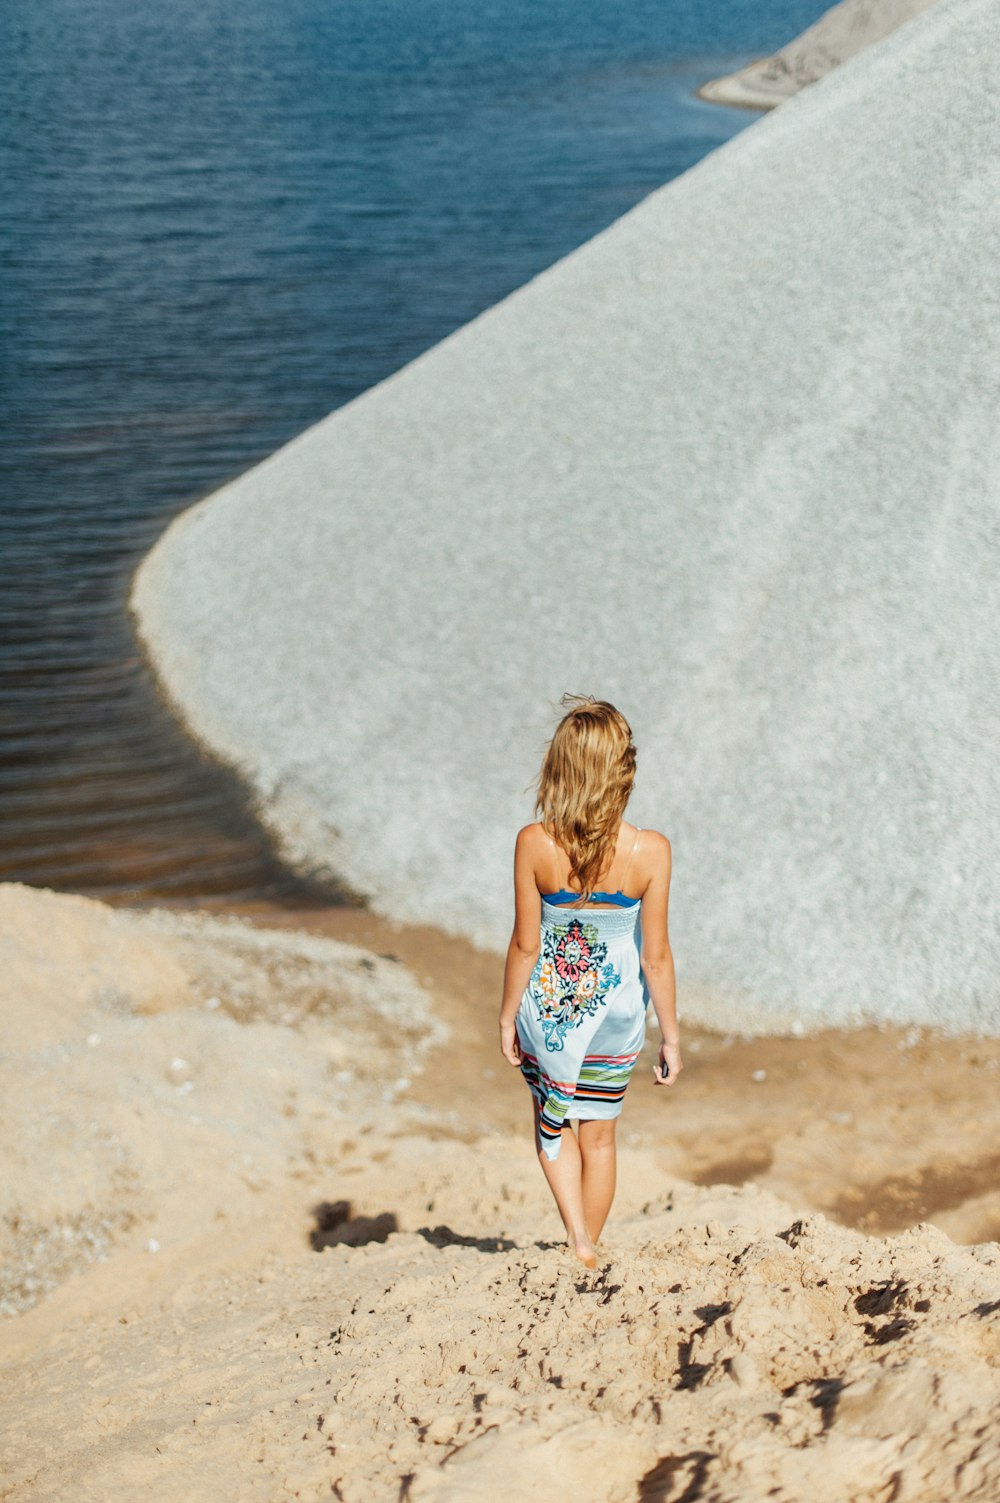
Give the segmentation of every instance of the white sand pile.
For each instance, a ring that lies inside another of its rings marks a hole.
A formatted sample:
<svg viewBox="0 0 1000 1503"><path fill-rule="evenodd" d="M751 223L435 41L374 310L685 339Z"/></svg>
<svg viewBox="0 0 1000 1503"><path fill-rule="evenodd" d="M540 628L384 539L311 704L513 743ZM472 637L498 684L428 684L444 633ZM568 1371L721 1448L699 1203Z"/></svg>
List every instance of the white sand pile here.
<svg viewBox="0 0 1000 1503"><path fill-rule="evenodd" d="M531 284L175 522L140 568L133 595L141 632L173 701L198 735L245 774L290 856L343 874L390 914L433 921L498 947L508 936L511 847L558 695L568 688L612 698L631 716L641 752L634 816L675 840L674 935L685 1017L758 1030L875 1018L1000 1029L1000 791L998 674L1000 439L998 101L994 73L1000 10L991 0L942 0L924 16L752 127Z"/></svg>
<svg viewBox="0 0 1000 1503"><path fill-rule="evenodd" d="M833 71L838 66L896 30L899 26L925 11L936 0L841 0L802 33L772 55L753 62L734 73L711 80L700 87L697 94L712 102L754 108L771 108Z"/></svg>
<svg viewBox="0 0 1000 1503"><path fill-rule="evenodd" d="M446 1032L429 1014L426 996L402 967L329 939L262 932L240 923L177 914L116 912L95 901L0 884L0 1110L3 1196L0 1211L0 1314L26 1308L69 1276L117 1246L142 1251L175 1246L223 1221L232 1234L240 1221L258 1216L260 1195L328 1156L336 1134L373 1126Z"/></svg>

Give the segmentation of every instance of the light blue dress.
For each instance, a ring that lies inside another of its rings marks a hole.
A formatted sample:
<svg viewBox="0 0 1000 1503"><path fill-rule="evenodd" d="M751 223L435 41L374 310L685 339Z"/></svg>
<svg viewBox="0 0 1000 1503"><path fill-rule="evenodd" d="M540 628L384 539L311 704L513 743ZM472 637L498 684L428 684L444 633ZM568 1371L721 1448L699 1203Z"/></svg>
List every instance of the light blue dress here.
<svg viewBox="0 0 1000 1503"><path fill-rule="evenodd" d="M649 993L640 967L641 901L628 899L623 893L593 893L593 899L616 903L616 908L570 907L563 900L579 896L568 890L542 896L540 953L518 1009L516 1025L522 1056L521 1071L539 1106L539 1131L542 1150L549 1159L558 1158L563 1122L572 1119L610 1119L619 1115L628 1081L644 1042Z"/></svg>

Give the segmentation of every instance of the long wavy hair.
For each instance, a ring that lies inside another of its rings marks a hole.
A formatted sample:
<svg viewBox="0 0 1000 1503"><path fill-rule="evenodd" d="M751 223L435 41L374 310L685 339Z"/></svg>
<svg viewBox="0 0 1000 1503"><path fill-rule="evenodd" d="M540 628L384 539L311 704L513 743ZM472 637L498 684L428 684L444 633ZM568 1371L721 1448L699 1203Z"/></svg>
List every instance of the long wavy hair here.
<svg viewBox="0 0 1000 1503"><path fill-rule="evenodd" d="M589 899L600 877L613 860L620 823L633 788L636 766L636 752L629 723L614 705L588 696L564 694L560 702L566 711L548 745L537 782L537 808L545 829L570 859L570 889L579 889L580 897L571 906L580 906Z"/></svg>

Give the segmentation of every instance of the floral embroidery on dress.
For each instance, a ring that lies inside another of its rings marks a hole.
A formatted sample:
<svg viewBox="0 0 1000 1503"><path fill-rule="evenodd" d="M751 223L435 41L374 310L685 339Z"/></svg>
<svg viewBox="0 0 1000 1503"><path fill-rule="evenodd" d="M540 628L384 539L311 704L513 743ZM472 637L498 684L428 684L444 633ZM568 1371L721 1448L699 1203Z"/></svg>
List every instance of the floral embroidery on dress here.
<svg viewBox="0 0 1000 1503"><path fill-rule="evenodd" d="M607 945L599 940L597 927L574 918L566 924L553 926L545 931L542 951L532 976L532 986L539 1006L539 1017L547 1047L553 1051L562 1050L567 1033L582 1022L585 1017L594 1015L605 1002L609 991L620 982L620 974L607 959Z"/></svg>

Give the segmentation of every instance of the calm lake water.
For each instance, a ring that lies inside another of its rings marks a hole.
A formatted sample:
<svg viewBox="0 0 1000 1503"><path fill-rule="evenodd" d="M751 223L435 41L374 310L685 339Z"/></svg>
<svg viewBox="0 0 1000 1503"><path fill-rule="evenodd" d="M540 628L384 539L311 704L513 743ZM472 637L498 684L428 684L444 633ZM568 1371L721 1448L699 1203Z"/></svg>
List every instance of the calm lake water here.
<svg viewBox="0 0 1000 1503"><path fill-rule="evenodd" d="M277 863L236 779L193 747L159 699L125 610L130 577L140 557L175 513L385 376L573 248L757 117L697 101L696 84L786 41L825 8L802 0L478 0L160 0L32 0L0 18L3 59L0 357L0 878L120 898L304 898L311 890Z"/></svg>

